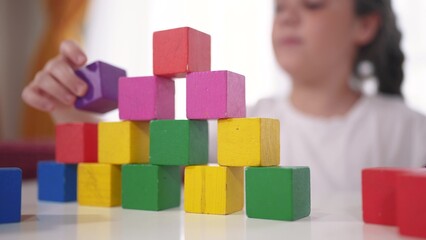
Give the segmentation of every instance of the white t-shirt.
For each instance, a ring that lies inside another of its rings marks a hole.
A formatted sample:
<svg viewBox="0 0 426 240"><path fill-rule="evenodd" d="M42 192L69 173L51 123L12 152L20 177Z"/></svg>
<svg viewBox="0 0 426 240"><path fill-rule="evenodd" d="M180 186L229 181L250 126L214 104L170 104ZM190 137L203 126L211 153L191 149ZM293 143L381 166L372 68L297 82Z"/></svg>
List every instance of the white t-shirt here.
<svg viewBox="0 0 426 240"><path fill-rule="evenodd" d="M321 193L326 194L338 191L359 191L361 187L361 169L368 167L383 166L406 167L421 167L426 165L426 117L409 109L400 98L376 95L361 97L348 113L343 116L327 118L319 118L307 115L294 108L287 98L273 98L261 100L252 108L248 108L248 117L254 117L275 118L280 120L281 142L281 166L309 166L311 173L311 189L313 196ZM217 142L217 127L214 122L211 126L211 157L216 160Z"/></svg>

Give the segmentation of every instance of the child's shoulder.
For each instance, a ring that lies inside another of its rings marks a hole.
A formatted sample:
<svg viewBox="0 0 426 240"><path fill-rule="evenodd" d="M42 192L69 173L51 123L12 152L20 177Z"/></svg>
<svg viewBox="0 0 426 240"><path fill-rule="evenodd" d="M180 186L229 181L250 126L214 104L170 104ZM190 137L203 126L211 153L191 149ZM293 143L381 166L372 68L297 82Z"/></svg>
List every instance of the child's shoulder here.
<svg viewBox="0 0 426 240"><path fill-rule="evenodd" d="M376 141L378 145L378 149L382 149L383 159L388 159L385 163L397 166L404 165L413 167L424 166L425 164L426 151L422 143L426 142L426 117L422 114L410 108L405 102L403 98L380 95L367 97L366 102L368 107L368 111L367 124L374 127L375 130L371 130L373 128L366 128L376 133L371 136L377 136Z"/></svg>
<svg viewBox="0 0 426 240"><path fill-rule="evenodd" d="M386 125L392 126L399 125L406 125L412 128L421 127L419 126L426 127L426 117L422 114L410 108L406 103L403 98L394 96L390 96L379 94L371 96L365 96L365 106L367 110L366 114L370 114L380 121L382 123Z"/></svg>
<svg viewBox="0 0 426 240"><path fill-rule="evenodd" d="M369 109L384 115L394 115L392 116L398 115L402 117L406 117L425 118L425 116L414 110L409 107L406 103L402 97L395 96L391 96L380 94L374 95L365 97L367 105Z"/></svg>

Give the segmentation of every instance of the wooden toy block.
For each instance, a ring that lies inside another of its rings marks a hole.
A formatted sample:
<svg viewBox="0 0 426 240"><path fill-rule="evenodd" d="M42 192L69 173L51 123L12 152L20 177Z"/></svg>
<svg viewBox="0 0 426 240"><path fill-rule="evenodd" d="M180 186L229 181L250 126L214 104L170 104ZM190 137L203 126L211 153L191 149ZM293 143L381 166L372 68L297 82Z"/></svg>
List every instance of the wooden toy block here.
<svg viewBox="0 0 426 240"><path fill-rule="evenodd" d="M279 165L280 161L280 129L279 120L263 118L233 118L231 119L222 119L218 120L218 164L224 166L270 166Z"/></svg>
<svg viewBox="0 0 426 240"><path fill-rule="evenodd" d="M116 109L118 100L118 82L119 78L126 75L126 71L124 70L101 61L96 61L76 71L76 75L88 84L88 88L86 94L82 97L78 98L75 103L75 107L82 110L103 113Z"/></svg>
<svg viewBox="0 0 426 240"><path fill-rule="evenodd" d="M20 222L21 218L21 202L22 180L22 173L21 169L17 168L0 168L0 223L9 223Z"/></svg>
<svg viewBox="0 0 426 240"><path fill-rule="evenodd" d="M184 195L184 205L185 211L191 213L214 214L224 215L233 213L243 209L244 201L244 169L241 167L206 166L190 166L185 168Z"/></svg>
<svg viewBox="0 0 426 240"><path fill-rule="evenodd" d="M98 162L98 128L97 124L85 123L69 123L67 124L61 124L56 126L56 161L62 163L70 163L93 162Z"/></svg>
<svg viewBox="0 0 426 240"><path fill-rule="evenodd" d="M152 120L150 126L150 163L156 165L170 165L179 166L194 165L207 164L208 160L208 125L207 121L186 120Z"/></svg>
<svg viewBox="0 0 426 240"><path fill-rule="evenodd" d="M210 119L233 118L242 118L246 117L245 90L245 77L242 75L228 71L213 71L211 72L195 72L187 74L187 90L186 94L187 114L187 119Z"/></svg>
<svg viewBox="0 0 426 240"><path fill-rule="evenodd" d="M401 235L416 237L426 238L426 171L415 172L408 174L402 174L398 177L397 182L396 212L397 218L397 224Z"/></svg>
<svg viewBox="0 0 426 240"><path fill-rule="evenodd" d="M310 169L307 167L248 167L246 170L246 213L248 217L253 218L292 221L309 216L311 207L310 198Z"/></svg>
<svg viewBox="0 0 426 240"><path fill-rule="evenodd" d="M142 120L165 119L174 119L175 113L174 109L175 105L174 97L175 95L175 88L174 81L171 79L154 76L148 77L121 77L119 83L119 117L123 120Z"/></svg>
<svg viewBox="0 0 426 240"><path fill-rule="evenodd" d="M363 169L362 174L362 197L363 219L365 223L369 223L396 226L396 185L398 176L409 171L405 169L395 168L378 167L376 168L371 168Z"/></svg>
<svg viewBox="0 0 426 240"><path fill-rule="evenodd" d="M149 163L149 145L150 139L149 126L149 122L139 122L125 121L123 122L105 122L99 123L99 162L102 163L118 164L139 163Z"/></svg>
<svg viewBox="0 0 426 240"><path fill-rule="evenodd" d="M148 210L157 211L180 206L181 192L181 184L182 180L180 167L176 166L163 166L139 164L122 165L122 208L129 209Z"/></svg>
<svg viewBox="0 0 426 240"><path fill-rule="evenodd" d="M121 205L121 170L119 165L90 163L80 163L78 166L77 189L77 199L79 205L107 207L117 206Z"/></svg>
<svg viewBox="0 0 426 240"><path fill-rule="evenodd" d="M37 173L38 187L38 199L44 201L64 202L75 201L77 200L77 164L69 164L57 163L53 161L43 161L38 163Z"/></svg>
<svg viewBox="0 0 426 240"><path fill-rule="evenodd" d="M211 39L210 35L204 33L188 27L184 27L182 28L178 28L154 32L153 37L153 61L154 75L170 77L185 77L188 72L210 71L211 59Z"/></svg>

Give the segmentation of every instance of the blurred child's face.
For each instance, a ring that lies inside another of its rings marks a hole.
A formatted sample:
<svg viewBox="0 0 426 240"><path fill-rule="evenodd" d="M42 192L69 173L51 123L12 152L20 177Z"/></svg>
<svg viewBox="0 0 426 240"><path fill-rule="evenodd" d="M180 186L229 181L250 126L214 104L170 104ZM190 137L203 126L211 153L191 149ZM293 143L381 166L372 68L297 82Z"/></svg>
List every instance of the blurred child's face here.
<svg viewBox="0 0 426 240"><path fill-rule="evenodd" d="M356 35L356 23L357 19L354 9L354 0L276 0L276 10L272 35L273 45L276 57L280 66L293 76L305 77L320 76L335 69L352 63L357 48Z"/></svg>

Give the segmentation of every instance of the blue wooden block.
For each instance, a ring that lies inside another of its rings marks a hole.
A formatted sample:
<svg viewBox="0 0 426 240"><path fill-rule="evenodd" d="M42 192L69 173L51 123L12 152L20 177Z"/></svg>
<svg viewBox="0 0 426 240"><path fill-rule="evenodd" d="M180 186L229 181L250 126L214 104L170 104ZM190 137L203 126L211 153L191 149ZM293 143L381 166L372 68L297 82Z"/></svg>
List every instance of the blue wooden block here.
<svg viewBox="0 0 426 240"><path fill-rule="evenodd" d="M67 164L59 163L52 161L44 161L38 163L37 177L38 179L38 199L42 201L67 202L72 201L76 201L77 191L77 164Z"/></svg>
<svg viewBox="0 0 426 240"><path fill-rule="evenodd" d="M17 168L0 168L0 223L7 223L20 222L21 216L21 201L22 179L22 173L21 169Z"/></svg>

